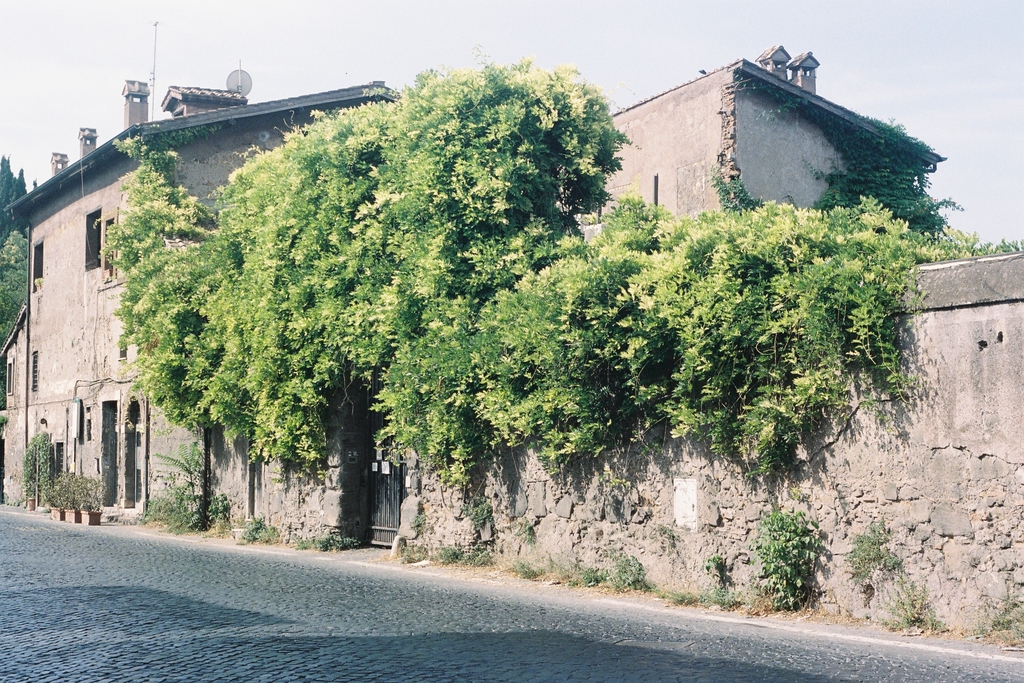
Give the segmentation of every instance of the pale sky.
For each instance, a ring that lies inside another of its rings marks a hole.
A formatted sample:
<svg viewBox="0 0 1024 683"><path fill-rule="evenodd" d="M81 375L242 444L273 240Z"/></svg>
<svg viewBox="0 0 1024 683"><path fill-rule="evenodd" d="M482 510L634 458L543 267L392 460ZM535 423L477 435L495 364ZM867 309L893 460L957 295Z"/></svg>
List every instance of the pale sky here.
<svg viewBox="0 0 1024 683"><path fill-rule="evenodd" d="M121 90L125 79L149 80L153 57L153 21L159 21L156 76L157 107L169 84L223 88L227 75L241 63L254 79L251 103L295 96L379 80L396 89L411 83L417 73L429 68L473 66L476 48L496 63L532 57L544 68L570 62L621 108L742 57L754 60L765 47L782 43L792 56L811 49L820 62L817 93L859 113L900 123L948 159L932 177L932 195L956 199L966 210L951 215L952 226L992 239L1024 239L1024 213L1017 207L1024 195L1024 1L1020 0L883 0L786 2L690 0L578 1L320 1L264 2L260 0L0 1L0 154L10 156L14 169L24 168L29 182L48 178L50 152L63 152L77 160L79 127L97 127L101 143L120 131L123 121Z"/></svg>

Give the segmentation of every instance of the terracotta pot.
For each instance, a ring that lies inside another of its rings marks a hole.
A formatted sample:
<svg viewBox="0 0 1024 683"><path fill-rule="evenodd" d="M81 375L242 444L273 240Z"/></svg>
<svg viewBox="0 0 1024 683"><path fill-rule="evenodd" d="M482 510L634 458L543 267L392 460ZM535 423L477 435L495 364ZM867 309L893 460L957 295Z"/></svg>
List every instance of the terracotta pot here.
<svg viewBox="0 0 1024 683"><path fill-rule="evenodd" d="M83 522L91 526L97 526L101 524L102 511L89 511L85 513L85 518Z"/></svg>
<svg viewBox="0 0 1024 683"><path fill-rule="evenodd" d="M65 517L65 511L59 508L51 507L50 509L51 519L57 521L64 521Z"/></svg>
<svg viewBox="0 0 1024 683"><path fill-rule="evenodd" d="M36 508L36 498L27 498L26 503L26 509L30 512L34 512Z"/></svg>
<svg viewBox="0 0 1024 683"><path fill-rule="evenodd" d="M78 510L74 510L70 511L66 520L73 523L82 523L82 512Z"/></svg>
<svg viewBox="0 0 1024 683"><path fill-rule="evenodd" d="M61 521L72 522L74 521L74 509L61 509Z"/></svg>

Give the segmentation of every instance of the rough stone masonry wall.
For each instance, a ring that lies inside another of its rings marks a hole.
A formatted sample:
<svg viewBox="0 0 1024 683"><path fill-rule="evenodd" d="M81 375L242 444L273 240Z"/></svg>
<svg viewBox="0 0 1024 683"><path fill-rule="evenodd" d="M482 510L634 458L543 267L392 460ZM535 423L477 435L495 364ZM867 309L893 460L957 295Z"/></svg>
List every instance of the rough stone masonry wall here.
<svg viewBox="0 0 1024 683"><path fill-rule="evenodd" d="M854 537L880 518L893 530L892 548L903 560L908 577L927 588L940 620L969 628L987 610L1010 598L1024 598L1024 420L1024 254L930 265L922 269L918 282L924 295L922 310L904 319L902 345L908 370L920 380L912 400L901 403L854 394L850 411L804 444L795 471L782 478L751 477L742 462L714 456L700 443L653 433L626 452L592 460L553 475L545 471L529 448L504 453L467 492L446 489L428 472L403 506L404 534L417 536L409 522L421 508L427 521L424 536L411 542L434 548L488 541L507 559L524 556L607 567L617 551L638 557L660 587L710 588L702 564L711 554L724 556L732 585L747 586L756 575L756 562L749 549L759 521L774 508L802 510L819 523L825 547L817 579L824 608L861 617L886 618L893 580L876 573L868 587L856 586L849 575L847 559ZM461 511L463 501L483 494L494 503L494 526L478 532ZM536 541L528 545L521 530L532 526Z"/></svg>

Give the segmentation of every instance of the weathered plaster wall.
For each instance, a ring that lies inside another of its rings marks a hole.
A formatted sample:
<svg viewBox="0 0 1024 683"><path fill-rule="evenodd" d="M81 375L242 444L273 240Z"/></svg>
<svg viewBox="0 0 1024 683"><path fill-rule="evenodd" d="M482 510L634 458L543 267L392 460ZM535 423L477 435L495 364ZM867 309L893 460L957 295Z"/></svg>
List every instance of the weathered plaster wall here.
<svg viewBox="0 0 1024 683"><path fill-rule="evenodd" d="M659 190L659 203L675 214L694 214L719 208L717 194L711 182L712 174L718 166L722 143L723 87L732 82L732 70L722 70L700 78L648 101L638 104L615 115L614 120L617 129L631 140L621 151L622 169L609 180L608 189L614 200L630 191L638 191L647 202L653 202L653 178L658 174Z"/></svg>
<svg viewBox="0 0 1024 683"><path fill-rule="evenodd" d="M421 504L428 522L425 537L415 541L434 548L475 543L482 537L460 513L465 496L487 495L495 506L495 529L484 529L483 538L494 536L496 551L509 556L575 558L588 565L608 566L611 553L622 552L638 557L661 586L709 587L702 562L715 553L726 558L730 580L736 587L748 584L757 573L749 548L760 520L775 507L803 510L820 524L826 548L818 577L823 606L834 611L883 618L893 580L875 575L868 589L853 584L845 563L854 538L876 520L885 519L894 533L893 546L912 580L927 587L940 618L953 625L971 626L983 611L1012 596L1024 597L1024 424L1018 416L1024 397L1024 303L1013 297L991 301L1000 284L1024 282L1024 256L1016 255L993 260L977 259L930 266L920 273L919 285L930 308L904 319L902 343L907 367L920 381L912 399L905 403L854 394L850 414L823 428L799 453L800 465L787 477L750 477L744 462L712 456L702 444L654 432L624 453L585 462L556 474L546 473L530 450L514 449L499 458L468 492L447 490L429 473L407 504L409 514ZM990 301L982 305L963 305L965 290ZM527 545L521 532L524 524L533 527L536 543ZM416 536L404 517L405 534Z"/></svg>
<svg viewBox="0 0 1024 683"><path fill-rule="evenodd" d="M802 207L811 207L829 187L823 175L843 167L842 158L825 137L820 128L796 111L780 111L777 101L758 91L738 89L735 94L736 130L736 164L745 187L752 196L763 200L789 203Z"/></svg>

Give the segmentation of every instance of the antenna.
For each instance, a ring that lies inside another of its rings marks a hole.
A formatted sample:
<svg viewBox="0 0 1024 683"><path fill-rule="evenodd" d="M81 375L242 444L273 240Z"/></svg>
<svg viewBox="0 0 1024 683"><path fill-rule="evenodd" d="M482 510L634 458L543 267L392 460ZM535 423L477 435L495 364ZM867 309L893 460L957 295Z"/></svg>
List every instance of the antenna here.
<svg viewBox="0 0 1024 683"><path fill-rule="evenodd" d="M155 84L157 52L157 34L159 21L153 23L154 31L154 40L153 63L150 82L151 112L150 120L155 120L155 106L157 98Z"/></svg>
<svg viewBox="0 0 1024 683"><path fill-rule="evenodd" d="M244 97L248 95L252 88L252 79L248 73L241 69L241 61L239 61L239 67L236 71L232 71L228 76L226 86L227 90L237 92Z"/></svg>

